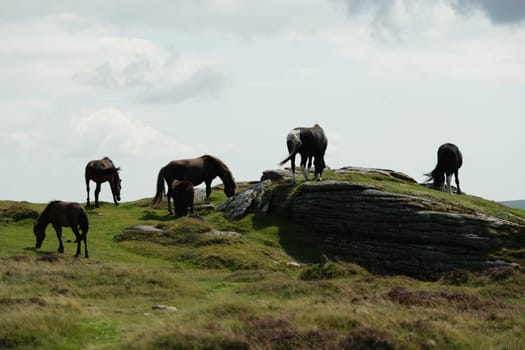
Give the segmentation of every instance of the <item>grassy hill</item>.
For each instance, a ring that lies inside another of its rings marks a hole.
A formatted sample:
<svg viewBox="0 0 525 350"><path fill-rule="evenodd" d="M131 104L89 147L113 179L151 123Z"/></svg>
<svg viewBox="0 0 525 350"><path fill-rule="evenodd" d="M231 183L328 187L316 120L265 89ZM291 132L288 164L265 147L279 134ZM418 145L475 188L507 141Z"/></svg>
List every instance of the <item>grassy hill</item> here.
<svg viewBox="0 0 525 350"><path fill-rule="evenodd" d="M64 229L65 254L56 253L58 242L50 226L41 250L34 251L33 218L46 204L0 201L0 349L284 349L317 348L330 349L458 349L525 348L525 276L521 269L499 268L475 274L460 270L452 271L437 282L425 282L403 276L377 276L355 264L328 260L316 251L316 236L306 227L299 226L276 214L260 217L250 215L239 221L228 221L219 213L207 210L198 211L196 216L175 220L167 214L165 204L152 208L147 199L115 206L106 202L98 209L88 209L90 228L88 236L90 259L74 258L75 247L73 234L68 228ZM486 212L511 220L525 221L525 212L471 196L451 196L377 175L347 175L346 180L374 183L388 190L445 198L456 208ZM163 232L149 233L124 229L133 225L151 225L162 228ZM292 195L293 186L280 184L281 197ZM217 204L226 199L221 191L213 191L212 202ZM208 234L213 230L238 232L239 236ZM511 252L519 263L525 258L523 250ZM342 178L338 175L328 172L325 178Z"/></svg>

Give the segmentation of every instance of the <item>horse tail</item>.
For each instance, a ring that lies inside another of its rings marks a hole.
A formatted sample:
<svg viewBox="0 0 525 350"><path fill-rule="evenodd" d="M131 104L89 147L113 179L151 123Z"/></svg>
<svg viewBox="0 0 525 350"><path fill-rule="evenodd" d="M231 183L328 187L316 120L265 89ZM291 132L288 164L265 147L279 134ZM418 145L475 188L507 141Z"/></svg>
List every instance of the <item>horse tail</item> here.
<svg viewBox="0 0 525 350"><path fill-rule="evenodd" d="M302 144L301 142L298 142L293 145L293 148L290 152L287 158L286 158L279 163L279 165L283 165L291 159L296 156Z"/></svg>
<svg viewBox="0 0 525 350"><path fill-rule="evenodd" d="M439 162L434 169L431 172L424 174L427 178L424 183L434 182L435 187L436 186L440 186L443 184L444 180L443 172L439 164Z"/></svg>
<svg viewBox="0 0 525 350"><path fill-rule="evenodd" d="M152 203L155 204L159 203L165 195L164 181L165 167L162 167L159 172L157 180L156 193Z"/></svg>

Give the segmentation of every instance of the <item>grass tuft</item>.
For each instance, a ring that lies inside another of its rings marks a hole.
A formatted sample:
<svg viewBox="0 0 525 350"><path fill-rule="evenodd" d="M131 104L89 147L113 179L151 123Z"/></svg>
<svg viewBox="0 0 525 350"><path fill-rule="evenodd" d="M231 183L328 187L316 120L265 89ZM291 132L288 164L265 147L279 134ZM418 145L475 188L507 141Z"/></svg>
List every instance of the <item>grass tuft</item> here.
<svg viewBox="0 0 525 350"><path fill-rule="evenodd" d="M327 279L346 278L358 275L366 275L366 270L356 264L346 263L333 262L329 261L324 263L311 265L303 269L300 274L300 279L307 281L312 280L322 280Z"/></svg>

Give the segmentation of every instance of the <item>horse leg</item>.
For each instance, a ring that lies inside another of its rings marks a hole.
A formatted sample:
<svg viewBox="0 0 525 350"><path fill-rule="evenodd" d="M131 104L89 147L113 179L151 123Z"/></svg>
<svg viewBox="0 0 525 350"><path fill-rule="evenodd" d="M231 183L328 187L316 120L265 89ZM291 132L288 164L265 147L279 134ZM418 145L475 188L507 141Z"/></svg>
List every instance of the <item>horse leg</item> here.
<svg viewBox="0 0 525 350"><path fill-rule="evenodd" d="M205 204L209 204L210 202L210 198L209 198L211 194L211 184L212 180L205 180L206 192Z"/></svg>
<svg viewBox="0 0 525 350"><path fill-rule="evenodd" d="M83 233L83 237L85 250L85 258L89 258L88 254L87 241L87 234L85 233Z"/></svg>
<svg viewBox="0 0 525 350"><path fill-rule="evenodd" d="M454 174L455 177L455 181L457 189L457 194L462 194L461 190L460 189L460 182L458 176L458 170L456 170Z"/></svg>
<svg viewBox="0 0 525 350"><path fill-rule="evenodd" d="M307 174L309 178L309 174L312 166L312 156L309 156L308 159Z"/></svg>
<svg viewBox="0 0 525 350"><path fill-rule="evenodd" d="M291 159L292 178L292 183L294 184L296 183L295 170L295 154Z"/></svg>
<svg viewBox="0 0 525 350"><path fill-rule="evenodd" d="M315 176L317 181L321 181L322 180L321 177L322 168L321 164L323 159L317 156L316 155L314 162ZM320 159L322 160L319 160Z"/></svg>
<svg viewBox="0 0 525 350"><path fill-rule="evenodd" d="M306 165L308 158L309 157L301 155L301 160L300 164L303 170L304 180L305 182L308 181L309 175L309 167L308 169ZM311 166L311 163L310 164Z"/></svg>
<svg viewBox="0 0 525 350"><path fill-rule="evenodd" d="M173 197L173 205L175 210L175 197L173 195L171 190L168 190L167 194L166 194L168 206L168 210L169 214L174 214L174 212L171 208L171 200Z"/></svg>
<svg viewBox="0 0 525 350"><path fill-rule="evenodd" d="M86 179L86 183L87 199L87 207L91 206L90 205L90 198L89 196L90 192L90 188L89 184L90 180L88 179Z"/></svg>
<svg viewBox="0 0 525 350"><path fill-rule="evenodd" d="M95 205L98 209L99 207L99 194L101 190L101 183L96 182L95 197Z"/></svg>
<svg viewBox="0 0 525 350"><path fill-rule="evenodd" d="M77 227L73 226L72 225L72 230L76 238L77 248L76 252L75 257L78 257L80 254L81 246L81 242L83 238L80 234Z"/></svg>
<svg viewBox="0 0 525 350"><path fill-rule="evenodd" d="M56 232L58 240L59 240L59 247L57 251L60 253L64 253L64 248L62 238L62 229L60 225L57 225L53 224L53 226Z"/></svg>
<svg viewBox="0 0 525 350"><path fill-rule="evenodd" d="M452 174L446 174L446 184L447 192L450 194L452 194L451 186Z"/></svg>

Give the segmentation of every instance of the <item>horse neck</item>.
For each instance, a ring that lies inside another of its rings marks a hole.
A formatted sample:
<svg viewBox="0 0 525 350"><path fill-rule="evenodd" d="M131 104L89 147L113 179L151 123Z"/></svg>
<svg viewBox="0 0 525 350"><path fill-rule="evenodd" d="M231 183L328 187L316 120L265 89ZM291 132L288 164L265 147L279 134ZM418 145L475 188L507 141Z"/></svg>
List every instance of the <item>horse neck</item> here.
<svg viewBox="0 0 525 350"><path fill-rule="evenodd" d="M218 166L217 169L218 172L217 175L221 180L225 186L233 186L233 178L231 172L228 171L228 170L221 168L223 167Z"/></svg>
<svg viewBox="0 0 525 350"><path fill-rule="evenodd" d="M50 222L49 215L49 205L41 214L38 218L36 224L36 226L41 227L44 229L47 227Z"/></svg>

